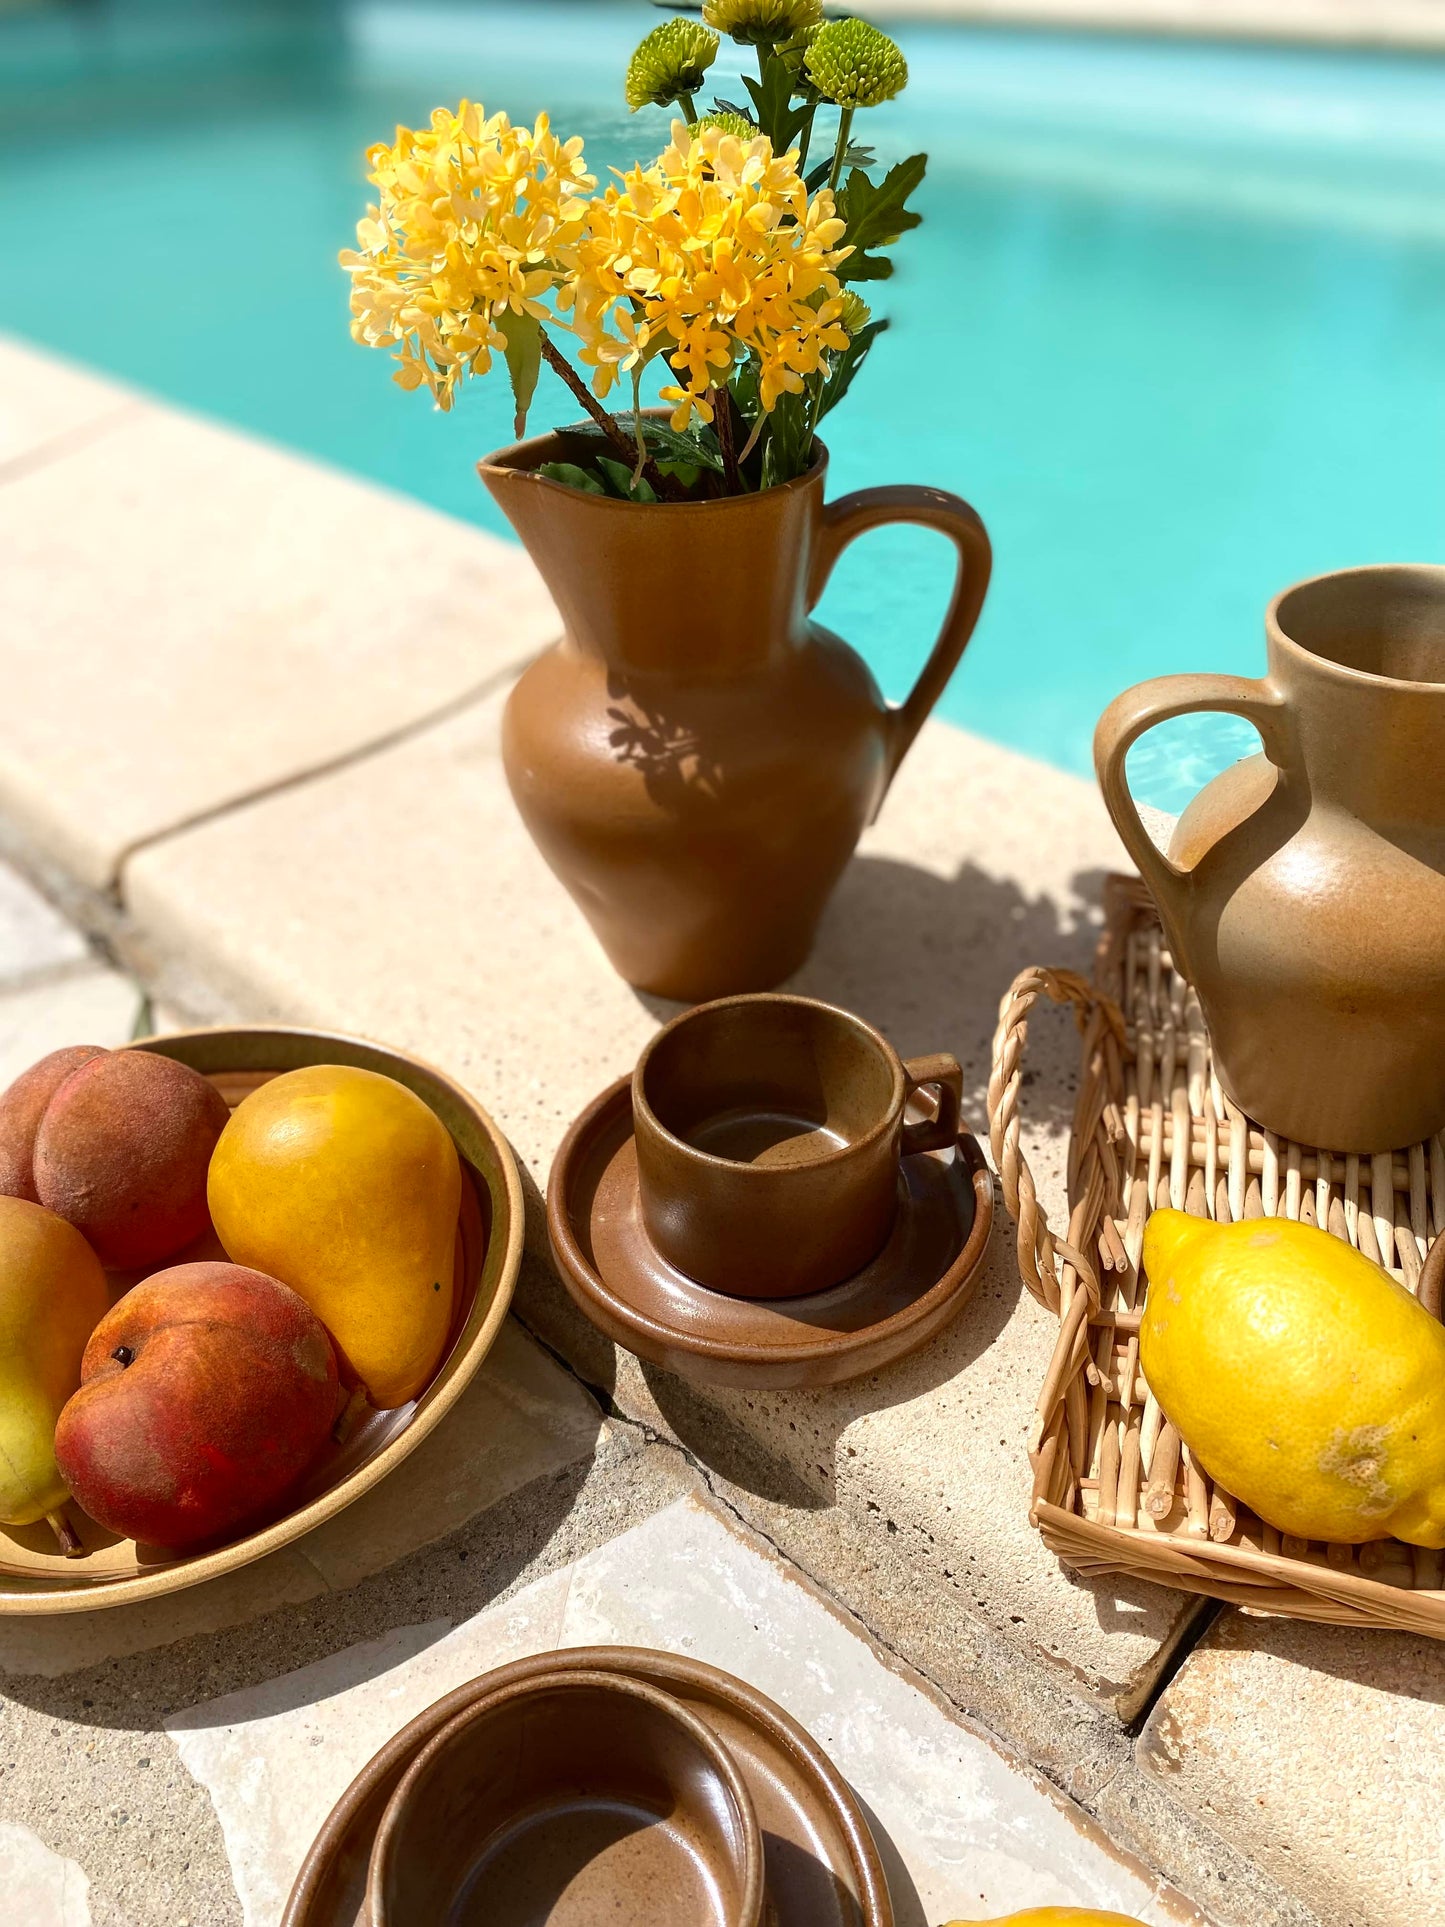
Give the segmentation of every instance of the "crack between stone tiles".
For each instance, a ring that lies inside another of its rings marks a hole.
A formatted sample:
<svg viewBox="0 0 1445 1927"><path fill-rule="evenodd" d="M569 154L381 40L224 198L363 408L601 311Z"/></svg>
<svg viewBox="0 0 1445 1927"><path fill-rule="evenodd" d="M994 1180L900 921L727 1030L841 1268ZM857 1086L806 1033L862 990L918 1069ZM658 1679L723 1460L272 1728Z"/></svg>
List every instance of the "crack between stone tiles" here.
<svg viewBox="0 0 1445 1927"><path fill-rule="evenodd" d="M38 472L95 443L129 420L148 412L149 404L139 399L123 401L104 414L63 432L0 465L0 487Z"/></svg>
<svg viewBox="0 0 1445 1927"><path fill-rule="evenodd" d="M1014 1759L1048 1783L1061 1797L1082 1810L1113 1839L1093 1805L1099 1794L1125 1766L1123 1760L1109 1769L1088 1801L1080 1798L1022 1748L995 1730L979 1712L961 1703L939 1682L905 1654L824 1581L799 1564L760 1523L746 1515L717 1485L715 1474L680 1442L621 1410L612 1395L583 1376L570 1361L523 1319L513 1306L519 1324L568 1376L598 1402L607 1418L646 1444L660 1447L694 1472L720 1513L739 1527L743 1536L764 1545L783 1569L850 1628L861 1629L861 1637L890 1664L888 1668L911 1685L915 1681L950 1714L975 1726L1006 1757ZM1166 1880L1172 1877L1151 1866L1153 1875ZM1121 1729L1128 1738L1131 1730L1121 1722Z"/></svg>
<svg viewBox="0 0 1445 1927"><path fill-rule="evenodd" d="M130 842L118 853L104 892L117 908L124 910L124 870L133 857L171 840L366 761L421 736L476 707L522 673L541 651L529 651L502 666L477 683L417 718L301 770L232 797Z"/></svg>

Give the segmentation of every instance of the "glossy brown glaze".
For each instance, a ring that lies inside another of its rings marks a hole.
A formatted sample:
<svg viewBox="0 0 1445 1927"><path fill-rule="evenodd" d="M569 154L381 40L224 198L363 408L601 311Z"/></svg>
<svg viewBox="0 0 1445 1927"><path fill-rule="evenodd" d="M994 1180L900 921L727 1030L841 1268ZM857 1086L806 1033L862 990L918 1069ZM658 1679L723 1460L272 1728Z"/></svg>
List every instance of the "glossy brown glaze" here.
<svg viewBox="0 0 1445 1927"><path fill-rule="evenodd" d="M756 1300L791 1297L832 1287L872 1262L889 1238L899 1205L899 1158L950 1147L958 1135L963 1072L947 1053L904 1064L882 1035L853 1014L809 998L754 993L708 1004L674 1018L641 1053L632 1084L641 1212L651 1243L670 1264L710 1289ZM906 1101L925 1085L937 1092L937 1113L927 1122L904 1125Z"/></svg>
<svg viewBox="0 0 1445 1927"><path fill-rule="evenodd" d="M712 1728L672 1696L640 1679L572 1667L564 1658L549 1672L509 1683L458 1712L423 1748L398 1785L377 1829L367 1896L375 1927L612 1927L619 1921L646 1921L657 1927L758 1927L763 1901L762 1843L751 1798L739 1769Z"/></svg>
<svg viewBox="0 0 1445 1927"><path fill-rule="evenodd" d="M540 463L590 454L555 434L507 448L480 465L482 478L534 557L562 615L564 638L527 668L507 702L502 749L513 797L542 854L584 911L620 975L639 988L690 1002L775 985L803 963L828 896L971 636L987 589L991 551L981 521L963 500L933 488L870 489L825 506L826 454L805 477L765 492L696 503L641 505L579 492L531 473ZM808 619L844 546L871 527L902 520L941 530L958 549L959 573L944 626L912 695L891 709L855 650Z"/></svg>
<svg viewBox="0 0 1445 1927"><path fill-rule="evenodd" d="M1116 826L1155 898L1174 957L1199 992L1223 1089L1258 1125L1305 1143L1343 1152L1375 1152L1424 1140L1445 1123L1445 567L1362 568L1301 583L1275 599L1267 616L1268 674L1262 681L1207 675L1170 677L1139 685L1116 700L1100 721L1094 749L1101 785ZM1258 727L1265 753L1213 781L1182 816L1167 857L1148 838L1128 790L1124 756L1141 732L1168 717L1211 708L1242 715Z"/></svg>
<svg viewBox="0 0 1445 1927"><path fill-rule="evenodd" d="M736 1762L749 1791L763 1838L766 1927L894 1927L894 1916L876 1846L850 1788L811 1736L770 1700L735 1678L698 1661L636 1648L600 1647L567 1651L567 1665L647 1681L705 1720ZM459 1711L514 1681L536 1678L556 1668L558 1654L543 1654L517 1662L458 1688L413 1720L378 1752L347 1789L317 1837L290 1896L281 1927L372 1927L366 1907L366 1879L378 1825L393 1792L420 1751Z"/></svg>
<svg viewBox="0 0 1445 1927"><path fill-rule="evenodd" d="M952 1152L907 1158L898 1169L898 1208L885 1248L861 1272L831 1289L787 1300L756 1300L710 1291L670 1264L652 1245L641 1215L630 1080L622 1079L599 1096L572 1125L554 1162L548 1189L548 1226L553 1253L572 1299L609 1338L644 1358L698 1382L781 1389L845 1383L923 1348L971 1298L992 1222L993 1181L975 1139L964 1130Z"/></svg>

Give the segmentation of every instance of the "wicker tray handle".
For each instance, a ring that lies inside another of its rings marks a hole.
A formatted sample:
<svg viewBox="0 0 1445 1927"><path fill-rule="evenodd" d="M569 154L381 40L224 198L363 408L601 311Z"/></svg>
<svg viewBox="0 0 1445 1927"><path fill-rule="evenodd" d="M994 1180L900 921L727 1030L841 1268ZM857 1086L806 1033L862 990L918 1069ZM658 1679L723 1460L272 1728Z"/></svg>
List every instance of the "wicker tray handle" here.
<svg viewBox="0 0 1445 1927"><path fill-rule="evenodd" d="M1103 1180L1101 1158L1111 1165L1117 1133L1107 1105L1106 1054L1119 1048L1125 1036L1124 1018L1114 1001L1075 972L1034 967L1020 973L1001 1002L988 1090L989 1140L1008 1210L1018 1226L1018 1264L1027 1289L1048 1309L1060 1315L1072 1297L1075 1280L1082 1282L1095 1309L1100 1301L1096 1267L1078 1246L1075 1234L1098 1215L1089 1195ZM1071 1007L1086 1044L1087 1071L1078 1100L1070 1145L1069 1190L1071 1212L1068 1238L1054 1234L1038 1201L1034 1179L1020 1145L1019 1097L1029 1016L1040 997Z"/></svg>

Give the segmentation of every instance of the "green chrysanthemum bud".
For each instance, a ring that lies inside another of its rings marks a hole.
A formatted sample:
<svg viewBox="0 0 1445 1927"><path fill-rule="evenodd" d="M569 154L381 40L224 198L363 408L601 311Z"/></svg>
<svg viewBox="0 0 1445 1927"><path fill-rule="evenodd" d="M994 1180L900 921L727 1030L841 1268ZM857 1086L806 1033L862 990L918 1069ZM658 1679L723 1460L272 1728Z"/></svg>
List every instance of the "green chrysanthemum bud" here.
<svg viewBox="0 0 1445 1927"><path fill-rule="evenodd" d="M759 129L742 114L729 111L714 111L701 116L697 124L698 131L714 127L726 134L735 136L748 143L758 136Z"/></svg>
<svg viewBox="0 0 1445 1927"><path fill-rule="evenodd" d="M850 337L856 336L868 325L872 318L871 307L852 289L845 289L842 295L842 309L838 318L839 324Z"/></svg>
<svg viewBox="0 0 1445 1927"><path fill-rule="evenodd" d="M815 26L822 20L822 0L704 0L703 17L709 26L726 33L740 43L776 47Z"/></svg>
<svg viewBox="0 0 1445 1927"><path fill-rule="evenodd" d="M630 109L634 112L647 105L667 106L698 91L719 49L719 36L697 21L677 16L657 27L644 38L633 54L626 73L625 94Z"/></svg>
<svg viewBox="0 0 1445 1927"><path fill-rule="evenodd" d="M823 97L848 109L878 106L900 93L908 82L908 67L903 53L890 37L863 19L851 18L827 23L814 38L805 56L806 72Z"/></svg>
<svg viewBox="0 0 1445 1927"><path fill-rule="evenodd" d="M817 102L822 99L806 70L806 55L822 26L816 23L778 45L774 51L786 64L793 74L793 91L807 100Z"/></svg>

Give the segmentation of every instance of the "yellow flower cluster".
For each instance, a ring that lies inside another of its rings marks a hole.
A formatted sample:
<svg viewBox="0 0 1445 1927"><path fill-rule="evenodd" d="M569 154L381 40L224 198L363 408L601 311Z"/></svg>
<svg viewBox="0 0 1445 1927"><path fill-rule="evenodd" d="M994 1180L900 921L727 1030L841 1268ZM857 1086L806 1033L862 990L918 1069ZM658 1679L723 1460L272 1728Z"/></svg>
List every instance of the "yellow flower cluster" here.
<svg viewBox="0 0 1445 1927"><path fill-rule="evenodd" d="M368 151L369 178L381 197L358 227L358 249L340 256L352 278L352 334L359 342L396 349L397 381L410 390L426 384L443 409L450 407L457 383L467 373L487 373L493 352L506 349L505 317L545 317L543 298L558 286L587 224L588 194L597 183L583 168L581 139L561 142L543 114L530 131L464 100L455 112L438 108L427 130L398 129L394 145L379 144Z"/></svg>
<svg viewBox="0 0 1445 1927"><path fill-rule="evenodd" d="M848 341L836 268L850 250L838 248L845 228L826 189L809 198L794 153L778 156L765 136L745 140L718 125L690 129L680 120L673 122L671 144L653 165L632 169L592 203L584 232L572 253L573 272L557 305L569 309L597 395L605 398L619 372L629 372L661 352L679 379L659 392L674 405L673 427L682 430L695 414L712 421L709 390L726 382L736 361L752 354L759 362L761 407L770 414L784 393L798 393Z"/></svg>

